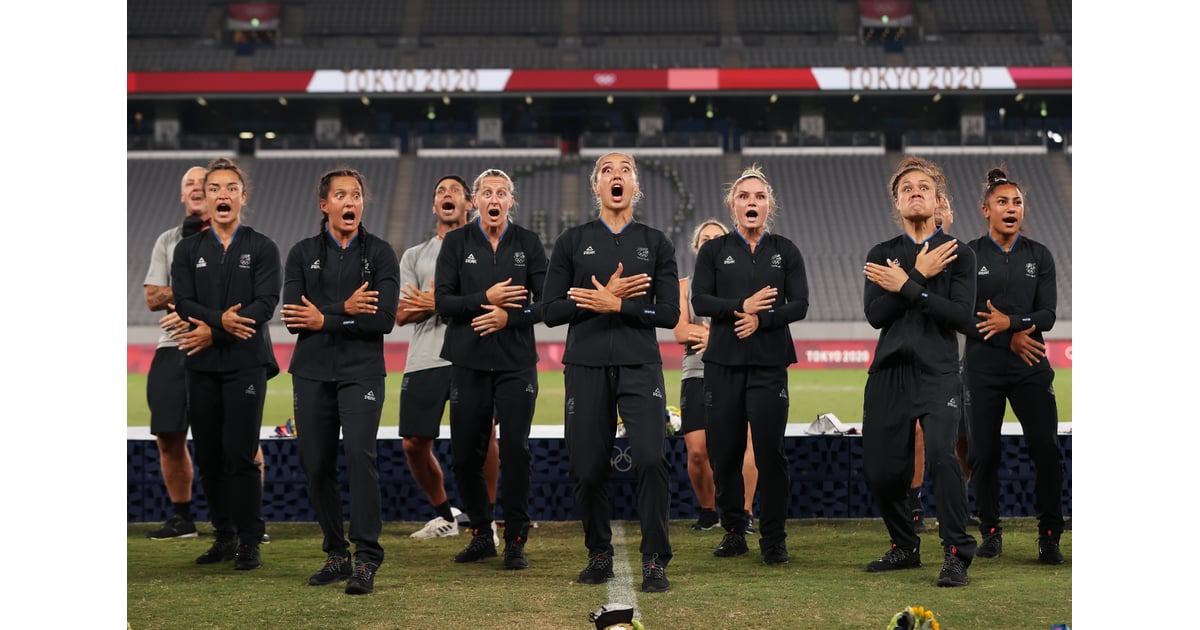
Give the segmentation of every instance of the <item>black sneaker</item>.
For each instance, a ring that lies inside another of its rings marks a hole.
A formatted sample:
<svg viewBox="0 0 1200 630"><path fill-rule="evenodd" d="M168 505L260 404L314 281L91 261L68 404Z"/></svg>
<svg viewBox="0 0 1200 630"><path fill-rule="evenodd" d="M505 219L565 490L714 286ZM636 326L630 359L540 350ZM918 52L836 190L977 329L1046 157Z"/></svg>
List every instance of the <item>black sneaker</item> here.
<svg viewBox="0 0 1200 630"><path fill-rule="evenodd" d="M378 564L364 563L356 560L354 563L354 569L347 582L344 593L354 595L372 593L374 589L373 584L374 575L378 568Z"/></svg>
<svg viewBox="0 0 1200 630"><path fill-rule="evenodd" d="M716 511L711 509L702 509L698 519L690 528L694 531L706 531L711 529L719 523L719 517Z"/></svg>
<svg viewBox="0 0 1200 630"><path fill-rule="evenodd" d="M920 568L921 564L919 546L909 550L902 549L893 543L890 549L880 558L869 563L865 569L869 572L882 572L903 569Z"/></svg>
<svg viewBox="0 0 1200 630"><path fill-rule="evenodd" d="M713 551L713 555L717 557L733 557L743 555L749 552L745 536L736 532L733 528L730 528L720 543Z"/></svg>
<svg viewBox="0 0 1200 630"><path fill-rule="evenodd" d="M612 555L606 552L594 554L589 554L589 562L587 566L579 575L577 581L582 584L600 584L614 577Z"/></svg>
<svg viewBox="0 0 1200 630"><path fill-rule="evenodd" d="M514 570L520 570L528 568L529 564L524 550L526 538L519 536L513 540L508 542L505 548L503 559L503 565L505 569Z"/></svg>
<svg viewBox="0 0 1200 630"><path fill-rule="evenodd" d="M952 547L950 552L945 553L943 566L936 583L938 587L955 587L968 585L969 581L967 574L967 563L956 554L956 549Z"/></svg>
<svg viewBox="0 0 1200 630"><path fill-rule="evenodd" d="M490 528L486 530L476 529L470 530L472 534L472 538L468 545L453 558L456 563L475 562L486 558L497 557L497 552L495 542L493 538L493 533Z"/></svg>
<svg viewBox="0 0 1200 630"><path fill-rule="evenodd" d="M244 544L240 544L237 550L234 565L234 570L252 570L260 568L262 564L261 556L258 545Z"/></svg>
<svg viewBox="0 0 1200 630"><path fill-rule="evenodd" d="M785 543L782 541L776 544L767 545L762 548L762 562L767 565L780 565L789 563L790 559Z"/></svg>
<svg viewBox="0 0 1200 630"><path fill-rule="evenodd" d="M349 556L329 555L324 566L317 572L311 575L308 582L309 585L320 586L331 584L347 579L351 576L352 570Z"/></svg>
<svg viewBox="0 0 1200 630"><path fill-rule="evenodd" d="M1000 556L1002 552L1002 531L998 531L994 526L989 531L983 534L983 540L976 552L975 556L985 558L995 558Z"/></svg>
<svg viewBox="0 0 1200 630"><path fill-rule="evenodd" d="M648 593L655 592L665 592L670 590L670 585L665 573L665 568L654 560L650 562L644 563L642 568L643 580L640 591Z"/></svg>
<svg viewBox="0 0 1200 630"><path fill-rule="evenodd" d="M1038 561L1043 564L1052 565L1060 565L1066 562L1061 552L1059 542L1056 540L1048 538L1039 538L1038 545Z"/></svg>
<svg viewBox="0 0 1200 630"><path fill-rule="evenodd" d="M752 535L756 533L756 530L754 522L754 518L750 512L746 512L746 516L747 520L745 530L745 535Z"/></svg>
<svg viewBox="0 0 1200 630"><path fill-rule="evenodd" d="M195 559L197 564L212 564L231 561L235 559L238 547L236 541L226 541L216 540L208 550Z"/></svg>
<svg viewBox="0 0 1200 630"><path fill-rule="evenodd" d="M263 544L269 544L271 541L269 534L265 533L263 533L259 541Z"/></svg>
<svg viewBox="0 0 1200 630"><path fill-rule="evenodd" d="M193 538L198 536L197 530L193 521L184 519L176 514L170 518L159 528L147 534L147 538L154 540L161 540L175 538Z"/></svg>

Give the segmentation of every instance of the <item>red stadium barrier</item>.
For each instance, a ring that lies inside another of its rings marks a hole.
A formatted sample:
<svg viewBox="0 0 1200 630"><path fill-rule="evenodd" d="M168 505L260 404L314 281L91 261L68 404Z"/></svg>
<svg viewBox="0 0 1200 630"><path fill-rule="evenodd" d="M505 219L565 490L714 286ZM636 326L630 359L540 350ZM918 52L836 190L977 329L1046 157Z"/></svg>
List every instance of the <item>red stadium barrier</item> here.
<svg viewBox="0 0 1200 630"><path fill-rule="evenodd" d="M791 369L858 368L867 369L872 359L876 340L800 340L794 342L798 361ZM155 344L129 344L127 348L127 374L147 374L155 349ZM537 344L540 359L538 370L560 370L564 367L561 361L565 346L565 342L542 342ZM1072 343L1070 339L1047 341L1047 355L1052 366L1058 368L1072 368ZM403 372L408 342L385 343L384 352L388 372ZM665 369L679 369L683 355L683 346L675 343L659 343ZM274 350L281 369L286 372L295 344L284 343L274 343Z"/></svg>

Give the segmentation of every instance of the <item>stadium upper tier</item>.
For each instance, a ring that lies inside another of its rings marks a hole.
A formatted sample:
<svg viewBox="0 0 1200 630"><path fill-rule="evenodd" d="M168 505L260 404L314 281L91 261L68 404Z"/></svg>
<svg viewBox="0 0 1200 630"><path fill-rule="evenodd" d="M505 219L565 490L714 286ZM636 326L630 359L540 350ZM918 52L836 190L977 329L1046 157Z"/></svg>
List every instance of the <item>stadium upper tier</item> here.
<svg viewBox="0 0 1200 630"><path fill-rule="evenodd" d="M772 230L795 241L804 255L810 289L810 322L862 322L862 264L869 247L897 234L887 183L900 155L891 153L882 155L787 155L637 156L644 199L634 213L638 219L664 231L674 240L681 277L690 275L694 259L689 242L694 225L710 216L729 223L724 186L753 161L761 164L774 189L779 206ZM563 229L594 217L589 180L593 160L576 156L557 158L503 157L334 157L330 158L244 157L239 160L251 180L245 222L276 240L283 258L295 242L317 232L320 217L316 186L321 172L346 164L365 174L370 192L364 222L368 231L387 238L398 253L428 238L432 230L432 187L440 176L455 172L470 182L486 167L502 168L515 182L514 220L538 232L549 250ZM1071 164L1066 153L929 156L946 171L957 220L949 232L963 240L973 240L987 231L979 209L981 181L989 168L1002 165L1025 189L1027 207L1024 234L1049 246L1057 265L1059 320L1071 320L1072 273ZM155 325L159 315L146 310L142 288L153 244L159 233L183 221L179 194L179 178L197 160L130 158L127 163L128 201L128 325Z"/></svg>
<svg viewBox="0 0 1200 630"><path fill-rule="evenodd" d="M841 0L509 0L500 4L486 0L290 0L282 3L279 24L269 45L235 47L226 28L226 4L209 0L129 0L127 7L128 71L310 70L320 68L615 68L990 65L1023 66L1070 66L1071 0L1016 0L1002 4L989 0L931 0L913 3L913 25L905 29L904 45L885 53L883 45L863 45L863 21L858 3Z"/></svg>

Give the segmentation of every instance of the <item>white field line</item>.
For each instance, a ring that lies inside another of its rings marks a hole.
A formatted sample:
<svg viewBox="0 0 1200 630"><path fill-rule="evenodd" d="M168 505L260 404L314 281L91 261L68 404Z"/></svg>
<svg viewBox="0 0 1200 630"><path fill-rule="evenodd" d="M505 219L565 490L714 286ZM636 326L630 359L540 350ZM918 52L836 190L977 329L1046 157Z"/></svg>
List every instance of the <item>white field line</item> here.
<svg viewBox="0 0 1200 630"><path fill-rule="evenodd" d="M633 584L633 571L626 548L624 523L620 521L612 521L612 545L614 550L613 565L614 577L607 582L609 603L620 603L633 606L635 618L641 619L637 606L637 596ZM640 570L640 556L638 564Z"/></svg>

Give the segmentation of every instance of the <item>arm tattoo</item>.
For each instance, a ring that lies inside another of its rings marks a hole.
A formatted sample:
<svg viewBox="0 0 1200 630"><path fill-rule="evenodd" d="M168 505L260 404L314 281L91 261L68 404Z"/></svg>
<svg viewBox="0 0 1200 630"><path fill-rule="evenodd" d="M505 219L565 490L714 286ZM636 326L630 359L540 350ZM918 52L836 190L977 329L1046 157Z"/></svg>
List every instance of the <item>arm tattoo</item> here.
<svg viewBox="0 0 1200 630"><path fill-rule="evenodd" d="M148 285L145 290L147 306L152 311L166 310L168 303L174 302L174 297L172 289L168 286L162 286Z"/></svg>

